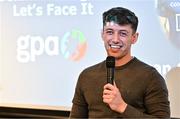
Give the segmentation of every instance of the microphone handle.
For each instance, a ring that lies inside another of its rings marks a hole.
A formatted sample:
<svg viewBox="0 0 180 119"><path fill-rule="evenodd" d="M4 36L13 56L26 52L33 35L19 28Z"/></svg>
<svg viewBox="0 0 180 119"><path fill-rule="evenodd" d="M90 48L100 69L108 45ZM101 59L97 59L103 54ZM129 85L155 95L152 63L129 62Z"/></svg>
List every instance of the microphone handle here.
<svg viewBox="0 0 180 119"><path fill-rule="evenodd" d="M107 68L107 83L109 83L113 85L114 83L114 68Z"/></svg>

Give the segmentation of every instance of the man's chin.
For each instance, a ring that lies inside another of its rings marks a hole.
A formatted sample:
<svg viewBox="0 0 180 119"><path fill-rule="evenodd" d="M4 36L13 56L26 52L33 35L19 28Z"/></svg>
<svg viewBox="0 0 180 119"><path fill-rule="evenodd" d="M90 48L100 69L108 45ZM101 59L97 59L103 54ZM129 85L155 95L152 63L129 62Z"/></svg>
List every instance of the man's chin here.
<svg viewBox="0 0 180 119"><path fill-rule="evenodd" d="M112 53L108 53L108 56L112 56L116 58L117 59L121 59L123 56L119 54Z"/></svg>

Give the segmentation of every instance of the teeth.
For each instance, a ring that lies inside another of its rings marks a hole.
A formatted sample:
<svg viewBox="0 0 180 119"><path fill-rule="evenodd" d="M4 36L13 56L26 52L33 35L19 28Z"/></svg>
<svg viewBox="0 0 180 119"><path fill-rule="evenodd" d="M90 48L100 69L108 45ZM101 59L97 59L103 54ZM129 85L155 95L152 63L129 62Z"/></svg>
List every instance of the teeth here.
<svg viewBox="0 0 180 119"><path fill-rule="evenodd" d="M115 45L111 45L111 48L120 48L120 47Z"/></svg>
<svg viewBox="0 0 180 119"><path fill-rule="evenodd" d="M123 46L117 45L110 45L111 49L112 48L118 49L122 47Z"/></svg>

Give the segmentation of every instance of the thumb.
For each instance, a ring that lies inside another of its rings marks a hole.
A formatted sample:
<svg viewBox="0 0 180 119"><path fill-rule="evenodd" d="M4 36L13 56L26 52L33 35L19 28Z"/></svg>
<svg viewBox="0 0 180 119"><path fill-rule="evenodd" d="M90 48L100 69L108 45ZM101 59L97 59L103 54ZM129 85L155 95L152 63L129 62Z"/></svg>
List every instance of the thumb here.
<svg viewBox="0 0 180 119"><path fill-rule="evenodd" d="M117 87L115 81L113 83L115 87Z"/></svg>

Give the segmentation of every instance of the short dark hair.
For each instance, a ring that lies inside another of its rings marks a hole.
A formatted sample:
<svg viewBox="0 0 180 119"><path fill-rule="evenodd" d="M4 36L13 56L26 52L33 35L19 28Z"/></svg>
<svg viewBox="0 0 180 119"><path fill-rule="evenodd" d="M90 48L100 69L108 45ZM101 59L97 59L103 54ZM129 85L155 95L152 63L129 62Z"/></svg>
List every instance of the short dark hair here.
<svg viewBox="0 0 180 119"><path fill-rule="evenodd" d="M110 10L104 12L103 15L103 27L105 26L106 22L110 22L112 21L120 25L123 25L130 24L134 32L136 32L138 24L138 17L135 15L136 14L128 9L121 7L116 7L109 9Z"/></svg>

